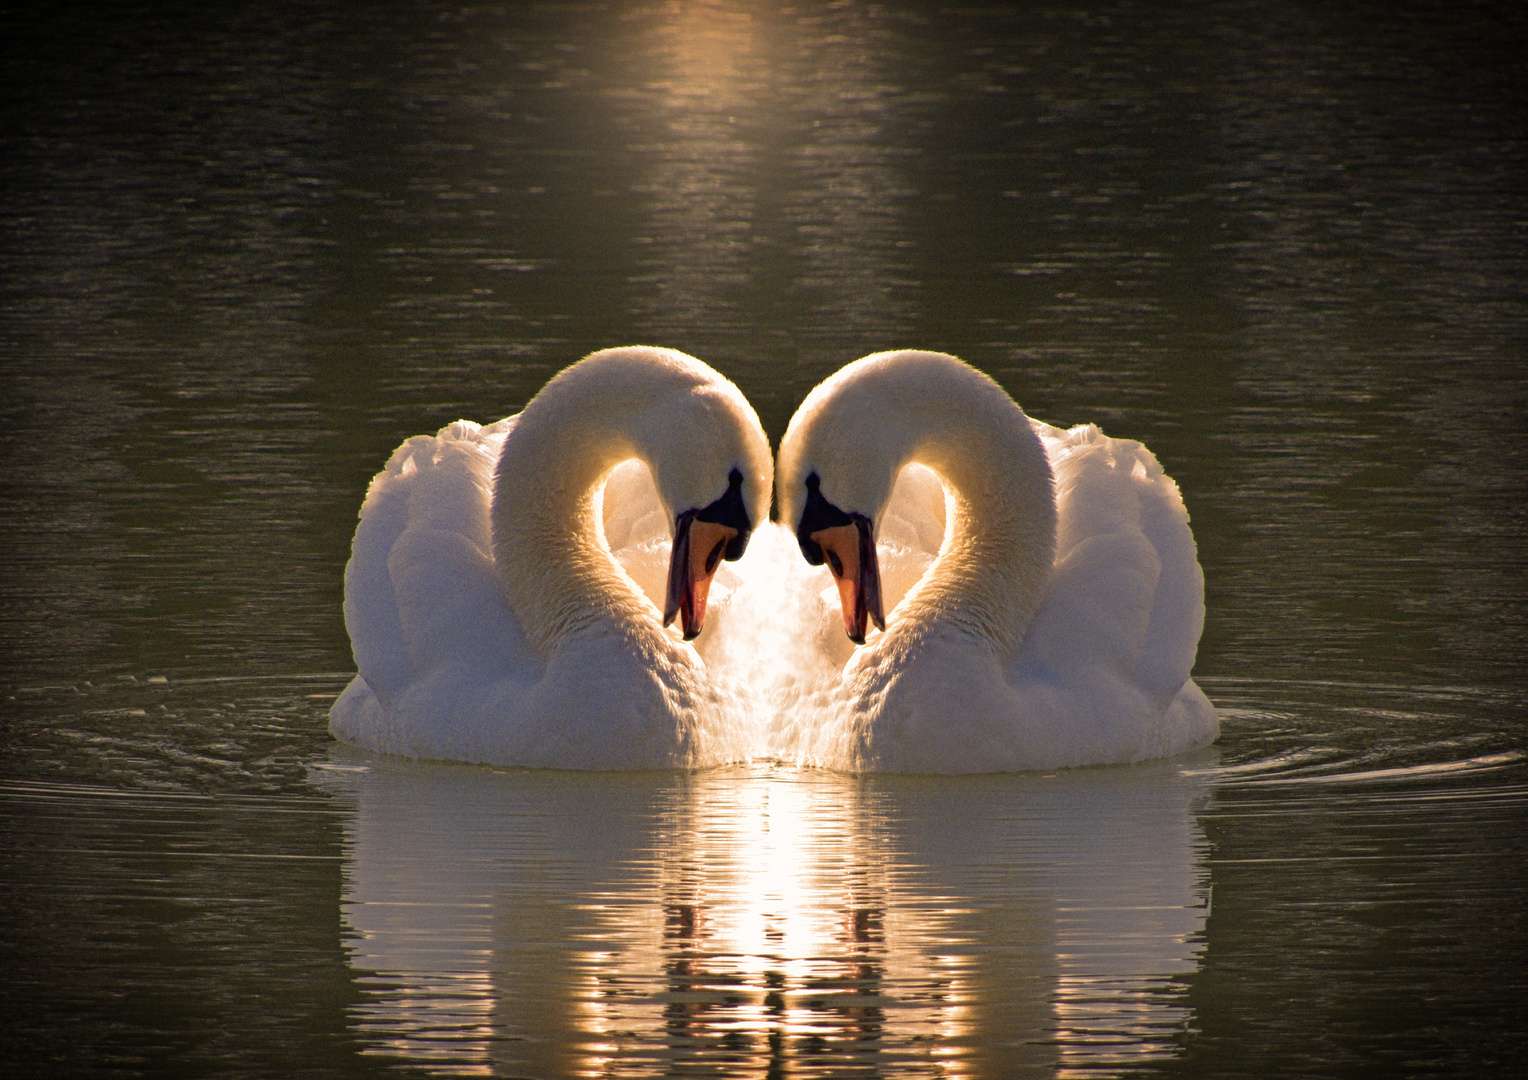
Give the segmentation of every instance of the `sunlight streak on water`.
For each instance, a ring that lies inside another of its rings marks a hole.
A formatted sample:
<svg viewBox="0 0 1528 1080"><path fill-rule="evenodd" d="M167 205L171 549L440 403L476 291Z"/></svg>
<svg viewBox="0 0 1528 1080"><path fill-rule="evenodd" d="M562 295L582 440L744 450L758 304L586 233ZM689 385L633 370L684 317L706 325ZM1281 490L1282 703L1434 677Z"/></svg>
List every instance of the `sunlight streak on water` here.
<svg viewBox="0 0 1528 1080"><path fill-rule="evenodd" d="M691 335L695 328L724 326L737 322L735 299L747 285L756 197L747 174L757 168L761 148L734 116L752 114L765 73L752 17L709 8L667 12L673 20L651 28L649 63L642 65L640 85L610 95L607 103L642 137L635 149L647 165L629 186L648 211L637 244L634 313L661 330L666 342Z"/></svg>
<svg viewBox="0 0 1528 1080"><path fill-rule="evenodd" d="M0 505L0 964L7 1067L34 1075L376 1076L393 1070L478 1074L822 1073L1036 1075L1161 1071L1183 1076L1504 1075L1528 1062L1528 835L1525 371L1523 5L1028 5L665 5L317 3L37 6L13 20L0 220L9 488ZM687 349L738 381L776 439L806 389L854 355L900 345L947 348L992 374L1034 413L1147 441L1183 488L1207 580L1199 680L1223 712L1223 736L1210 760L1044 777L855 780L787 769L588 779L342 758L331 751L323 714L354 671L340 610L343 568L365 484L400 439L460 418L509 415L575 356L638 339Z"/></svg>
<svg viewBox="0 0 1528 1080"><path fill-rule="evenodd" d="M1173 980L1194 968L1206 913L1202 842L1191 812L1201 790L1191 771L1171 763L1040 776L968 778L858 778L763 764L686 774L599 775L492 770L381 759L338 748L317 775L355 809L347 822L344 914L355 968L368 992L353 1019L374 1053L402 1057L444 1074L657 1075L692 1067L825 1075L849 1066L904 1075L983 1076L1112 1071L1172 1052L1172 1036L1192 1019Z"/></svg>

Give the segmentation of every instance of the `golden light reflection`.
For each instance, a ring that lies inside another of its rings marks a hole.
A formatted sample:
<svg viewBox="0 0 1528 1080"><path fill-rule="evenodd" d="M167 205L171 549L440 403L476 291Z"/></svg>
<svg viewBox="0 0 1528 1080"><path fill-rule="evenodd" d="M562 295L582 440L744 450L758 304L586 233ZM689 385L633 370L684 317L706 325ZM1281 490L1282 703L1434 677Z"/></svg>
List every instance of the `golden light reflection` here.
<svg viewBox="0 0 1528 1080"><path fill-rule="evenodd" d="M733 322L738 290L746 286L759 197L757 175L764 154L751 120L761 106L768 70L754 15L732 4L670 4L657 11L648 29L638 80L614 106L640 139L631 145L638 165L629 179L629 188L645 209L645 222L636 240L633 313L664 341L688 341L698 327L723 327Z"/></svg>
<svg viewBox="0 0 1528 1080"><path fill-rule="evenodd" d="M904 206L918 194L906 175L909 150L898 143L901 129L929 106L901 87L890 15L874 5L832 4L821 10L699 0L656 5L631 16L636 31L607 66L623 73L605 96L611 121L629 133L626 185L640 211L632 262L630 310L641 332L714 360L706 346L747 333L750 360L761 350L793 349L790 338L802 332L875 341L900 338L915 325L906 298L916 292Z"/></svg>
<svg viewBox="0 0 1528 1080"><path fill-rule="evenodd" d="M1174 763L1043 776L956 778L854 777L761 764L698 773L594 774L494 770L393 760L338 749L324 779L351 804L342 913L363 1002L353 1010L354 1031L371 1053L402 1058L438 1074L661 1075L690 1070L810 1076L853 1070L898 1077L1106 1074L1173 1053L1170 1035L1192 1019L1167 981L1195 967L1204 918L1200 838L1189 805L1199 792L1194 772Z"/></svg>

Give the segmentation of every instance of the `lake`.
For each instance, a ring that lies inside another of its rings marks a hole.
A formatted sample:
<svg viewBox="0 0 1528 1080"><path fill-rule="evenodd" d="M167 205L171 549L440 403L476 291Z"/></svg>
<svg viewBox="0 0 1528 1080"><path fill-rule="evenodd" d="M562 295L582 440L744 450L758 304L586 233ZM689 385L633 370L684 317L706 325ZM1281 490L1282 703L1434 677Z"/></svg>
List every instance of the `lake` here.
<svg viewBox="0 0 1528 1080"><path fill-rule="evenodd" d="M11 1076L1507 1076L1528 1066L1528 273L1528 11L1509 4L905 3L338 4L313 2L31 11L9 15L0 183L0 372L7 437L0 519L0 904L4 1071ZM340 609L350 540L366 483L405 437L515 413L555 371L595 348L639 342L684 349L736 381L776 442L806 391L855 357L896 346L948 350L991 374L1036 418L1144 441L1182 488L1205 572L1207 617L1194 675L1221 712L1222 738L1204 752L1135 766L973 777L853 776L759 762L699 772L599 774L485 768L368 756L329 738L326 709L355 671Z"/></svg>

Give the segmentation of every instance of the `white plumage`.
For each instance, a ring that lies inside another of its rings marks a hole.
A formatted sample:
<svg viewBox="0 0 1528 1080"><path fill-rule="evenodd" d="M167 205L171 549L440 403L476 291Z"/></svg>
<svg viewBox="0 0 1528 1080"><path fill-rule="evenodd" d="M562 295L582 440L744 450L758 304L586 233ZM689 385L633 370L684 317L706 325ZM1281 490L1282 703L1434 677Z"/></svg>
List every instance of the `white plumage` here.
<svg viewBox="0 0 1528 1080"><path fill-rule="evenodd" d="M882 353L848 366L812 392L794 417L780 448L779 526L766 522L772 462L755 414L734 386L700 362L669 350L634 348L597 352L556 377L520 415L485 427L463 421L404 443L370 485L347 571L345 614L360 672L331 710L331 731L343 741L392 754L504 764L585 768L694 767L761 756L849 771L986 772L1133 761L1197 749L1219 734L1215 711L1190 677L1203 619L1202 578L1180 493L1141 443L1106 437L1092 424L1061 430L1028 418L992 380L943 353ZM743 560L718 572L705 631L692 645L659 625L677 515L718 499L736 468L755 538ZM832 577L802 561L796 533L811 474L830 505L873 522L887 628L856 649L845 634Z"/></svg>
<svg viewBox="0 0 1528 1080"><path fill-rule="evenodd" d="M1219 733L1214 709L1190 677L1203 620L1202 577L1181 494L1141 443L1106 437L1092 424L1061 430L1028 418L991 379L944 353L879 353L848 366L812 392L795 415L780 448L777 474L781 520L793 529L802 519L809 475L819 477L821 495L833 506L876 523L888 611L885 632L853 651L841 673L774 725L773 753L786 758L853 770L929 772L1002 771L1132 761L1174 754L1209 744ZM898 604L896 592L927 566ZM941 484L943 507L929 483Z"/></svg>
<svg viewBox="0 0 1528 1080"><path fill-rule="evenodd" d="M347 570L345 612L359 673L331 710L331 731L341 740L371 749L410 756L518 765L587 768L691 767L746 758L753 748L746 691L709 670L692 645L662 627L654 601L612 555L606 525L637 575L645 578L655 557L666 563L675 514L707 505L728 491L730 470L741 471L743 499L754 524L766 519L772 472L768 445L753 410L733 385L701 362L671 350L628 348L596 352L558 375L519 415L486 427L464 421L403 443L369 487Z"/></svg>

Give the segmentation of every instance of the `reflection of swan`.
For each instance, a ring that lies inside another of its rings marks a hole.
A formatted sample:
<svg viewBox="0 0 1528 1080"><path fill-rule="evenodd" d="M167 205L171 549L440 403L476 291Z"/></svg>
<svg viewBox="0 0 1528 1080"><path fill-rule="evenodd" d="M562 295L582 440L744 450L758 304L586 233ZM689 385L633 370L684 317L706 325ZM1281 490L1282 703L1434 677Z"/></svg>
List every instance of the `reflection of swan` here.
<svg viewBox="0 0 1528 1080"><path fill-rule="evenodd" d="M373 757L339 747L314 773L345 805L342 916L360 995L349 1013L363 1047L446 1073L527 1076L824 1073L846 1064L865 1074L988 1077L1098 1075L1172 1055L1190 1012L1177 977L1196 968L1207 916L1205 845L1192 808L1205 795L1208 759L1178 759L1133 767L989 777L864 777L759 764L706 770L603 774L483 769Z"/></svg>
<svg viewBox="0 0 1528 1080"><path fill-rule="evenodd" d="M338 738L374 749L414 756L526 765L599 768L693 766L746 756L749 748L737 707L692 648L664 631L655 606L636 584L673 533L662 623L679 618L687 640L701 630L709 585L721 557L739 558L754 524L765 516L772 472L768 446L754 411L731 383L697 360L671 350L628 348L596 352L555 377L520 414L485 428L465 421L404 443L370 485L346 575L346 619L360 672L331 710L331 729ZM630 567L630 574L611 555L611 539Z"/></svg>
<svg viewBox="0 0 1528 1080"><path fill-rule="evenodd" d="M945 354L908 351L870 355L838 372L810 394L792 419L779 453L780 518L794 529L808 561L830 563L850 638L864 642L868 621L886 631L851 657L835 690L839 706L828 722L803 722L779 752L855 769L946 772L991 771L1136 760L1207 745L1219 731L1213 707L1189 677L1203 620L1202 579L1180 494L1149 451L1136 442L1106 438L1091 424L1064 431L1030 420L993 380ZM885 619L876 538L889 518L904 523L899 540L934 563ZM942 483L945 499L932 498L922 471L898 482L907 464L925 465Z"/></svg>

